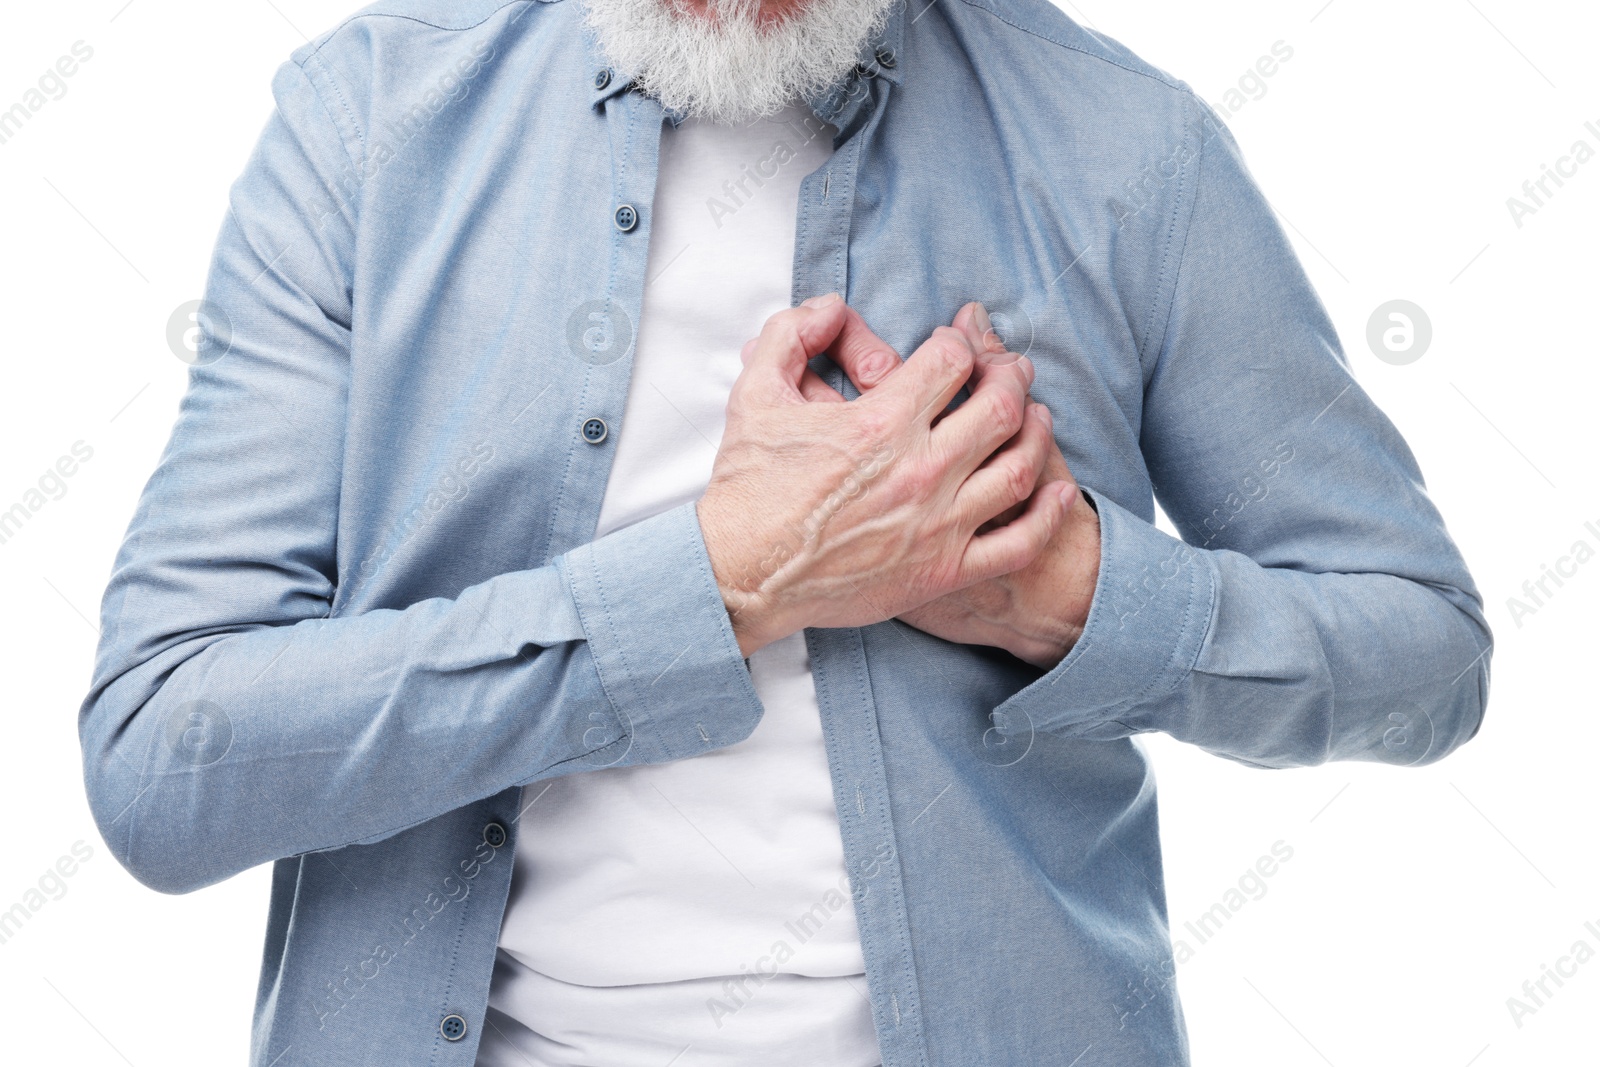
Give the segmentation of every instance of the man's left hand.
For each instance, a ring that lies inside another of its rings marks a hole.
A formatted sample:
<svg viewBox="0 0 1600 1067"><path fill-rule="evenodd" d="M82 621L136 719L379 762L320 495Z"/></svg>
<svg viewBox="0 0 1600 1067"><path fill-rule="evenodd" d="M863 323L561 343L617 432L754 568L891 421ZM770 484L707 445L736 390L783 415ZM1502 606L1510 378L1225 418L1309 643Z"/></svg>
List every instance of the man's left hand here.
<svg viewBox="0 0 1600 1067"><path fill-rule="evenodd" d="M1100 528L1097 514L1080 492L1059 530L1033 563L1017 571L965 587L898 616L900 620L937 637L956 643L985 645L1003 649L1022 660L1049 671L1065 657L1083 632L1093 599L1100 563ZM951 324L969 335L981 354L973 373L973 386L987 370L1026 358L1007 351L997 336L981 303L965 304ZM877 369L868 381L852 379L863 393L883 382L901 362L892 348L865 329L853 331L854 344L882 348L875 358L853 358L848 364ZM1034 489L1065 479L1075 482L1052 431L1049 410L1038 404L1045 432L1051 434L1050 455ZM843 398L808 371L803 394L815 402L841 402ZM995 519L992 525L1005 525L1028 505L1027 500Z"/></svg>

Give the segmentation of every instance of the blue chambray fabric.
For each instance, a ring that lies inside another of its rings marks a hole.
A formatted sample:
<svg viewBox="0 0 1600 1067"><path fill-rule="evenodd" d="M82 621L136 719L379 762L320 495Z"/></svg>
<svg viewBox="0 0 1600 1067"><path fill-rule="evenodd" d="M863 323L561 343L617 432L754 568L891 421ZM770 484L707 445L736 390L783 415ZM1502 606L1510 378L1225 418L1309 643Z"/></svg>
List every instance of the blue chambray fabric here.
<svg viewBox="0 0 1600 1067"><path fill-rule="evenodd" d="M649 238L662 109L606 69L575 0L395 0L369 8L297 52L273 83L277 107L229 201L201 314L206 333L171 439L138 505L103 603L103 639L80 723L89 799L109 847L138 879L163 892L193 891L263 862L275 863L252 1051L255 1066L473 1063L510 879L521 786L588 769L686 758L747 737L762 712L720 601L691 504L592 540L627 390ZM886 1067L1063 1064L1144 1067L1188 1062L1163 892L1154 780L1133 735L1154 730L1264 768L1353 759L1415 765L1440 758L1477 731L1486 698L1490 639L1477 594L1403 440L1353 380L1333 328L1230 136L1189 89L1039 0L913 0L862 53L863 67L810 104L840 130L832 159L804 182L798 212L793 299L839 290L904 354L971 298L986 302L1011 347L1030 356L1062 450L1099 509L1104 551L1092 615L1072 655L1045 673L992 649L948 644L898 623L807 633L883 1059ZM1158 499L1185 539L1152 525ZM851 396L836 367L821 356L815 366ZM606 422L606 441L585 440L589 419Z"/></svg>

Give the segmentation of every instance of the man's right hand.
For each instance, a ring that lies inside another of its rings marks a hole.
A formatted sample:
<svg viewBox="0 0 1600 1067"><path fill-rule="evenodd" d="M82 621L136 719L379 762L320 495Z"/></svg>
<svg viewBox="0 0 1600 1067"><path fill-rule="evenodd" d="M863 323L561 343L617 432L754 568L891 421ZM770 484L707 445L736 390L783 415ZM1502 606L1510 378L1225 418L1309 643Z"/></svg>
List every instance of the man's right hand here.
<svg viewBox="0 0 1600 1067"><path fill-rule="evenodd" d="M1025 358L981 376L969 399L948 415L945 408L970 377L978 354L964 332L942 326L899 367L895 357L836 294L773 315L750 347L729 401L723 443L697 511L709 557L744 656L804 627L850 627L882 622L967 585L1025 567L1050 542L1076 489L1068 481L1034 490L1054 442L1045 419L1024 413L1034 371ZM847 403L809 402L839 398L806 369L810 358L827 350L856 380L885 379L864 396ZM979 527L1032 496L1025 511L1005 525L977 534Z"/></svg>

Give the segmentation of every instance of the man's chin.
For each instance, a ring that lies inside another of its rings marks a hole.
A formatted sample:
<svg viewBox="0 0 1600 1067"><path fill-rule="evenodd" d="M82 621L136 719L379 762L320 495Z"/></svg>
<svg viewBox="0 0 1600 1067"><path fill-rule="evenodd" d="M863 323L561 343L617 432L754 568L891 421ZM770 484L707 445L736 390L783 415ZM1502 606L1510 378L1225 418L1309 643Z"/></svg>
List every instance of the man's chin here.
<svg viewBox="0 0 1600 1067"><path fill-rule="evenodd" d="M848 73L868 38L880 30L893 0L791 0L779 6L760 0L714 0L710 4L680 0L586 0L587 20L613 64L633 73L639 87L670 111L730 125L768 117L829 87Z"/></svg>

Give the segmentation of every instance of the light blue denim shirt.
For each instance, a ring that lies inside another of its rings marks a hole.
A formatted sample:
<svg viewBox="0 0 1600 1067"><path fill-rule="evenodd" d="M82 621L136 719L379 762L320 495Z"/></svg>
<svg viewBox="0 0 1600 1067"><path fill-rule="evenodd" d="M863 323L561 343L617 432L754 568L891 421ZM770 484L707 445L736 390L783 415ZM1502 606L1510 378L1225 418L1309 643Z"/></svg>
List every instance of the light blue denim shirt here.
<svg viewBox="0 0 1600 1067"><path fill-rule="evenodd" d="M608 67L584 29L578 0L389 0L301 49L275 79L277 110L230 198L201 315L207 331L170 443L139 504L103 604L103 641L80 723L89 796L108 846L138 879L166 893L192 891L269 860L275 865L251 1058L254 1065L472 1065L484 1016L524 785L600 767L678 760L744 739L763 713L713 579L692 504L593 540L624 405L646 266L663 110ZM993 649L950 644L898 623L806 633L885 1067L1060 1064L1131 1067L1187 1063L1161 873L1154 780L1133 735L1159 730L1233 760L1273 768L1352 758L1408 765L1437 760L1476 732L1485 706L1490 639L1476 592L1403 440L1353 380L1333 328L1229 135L1189 89L1037 0L920 0L863 50L862 67L811 106L840 130L832 158L801 187L792 297L840 291L904 354L970 299L985 301L1013 349L1030 355L1064 455L1099 509L1104 551L1091 616L1072 654L1046 673ZM1185 540L1152 525L1157 499Z"/></svg>

